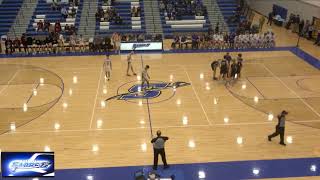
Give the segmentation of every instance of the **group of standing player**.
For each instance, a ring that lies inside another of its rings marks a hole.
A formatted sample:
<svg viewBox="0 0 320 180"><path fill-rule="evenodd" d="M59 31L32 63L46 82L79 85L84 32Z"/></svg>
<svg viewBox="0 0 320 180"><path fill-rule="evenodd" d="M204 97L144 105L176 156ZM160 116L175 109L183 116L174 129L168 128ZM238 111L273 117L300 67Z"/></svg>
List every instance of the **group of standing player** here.
<svg viewBox="0 0 320 180"><path fill-rule="evenodd" d="M216 60L211 63L211 67L213 72L213 80L224 79L230 78L233 79L233 80L241 77L241 71L243 66L243 62L242 53L238 54L237 59L232 59L232 58L229 52L224 55L224 56L222 60ZM216 73L218 67L220 70L220 74L219 78L216 77Z"/></svg>
<svg viewBox="0 0 320 180"><path fill-rule="evenodd" d="M234 41L234 47L235 49L254 48L268 48L275 47L275 35L273 32L269 31L267 33L261 34L249 34L249 33L241 35L235 36Z"/></svg>
<svg viewBox="0 0 320 180"><path fill-rule="evenodd" d="M142 90L149 88L149 83L150 77L148 73L148 71L150 67L149 65L146 65L143 70L141 74L141 89L144 89ZM105 78L109 81L111 77L112 63L109 55L107 54L104 62ZM134 51L132 51L128 54L127 59L127 70L126 75L131 77L130 70L135 77L137 75L134 70L132 62L132 56L134 53Z"/></svg>

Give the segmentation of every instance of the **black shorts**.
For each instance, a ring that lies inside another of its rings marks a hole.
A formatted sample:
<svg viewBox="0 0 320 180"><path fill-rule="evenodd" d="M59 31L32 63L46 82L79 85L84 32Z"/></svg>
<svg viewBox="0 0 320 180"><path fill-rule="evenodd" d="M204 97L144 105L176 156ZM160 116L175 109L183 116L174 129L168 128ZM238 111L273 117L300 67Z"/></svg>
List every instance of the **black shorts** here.
<svg viewBox="0 0 320 180"><path fill-rule="evenodd" d="M221 74L227 74L228 73L228 69L226 68L221 68L220 73Z"/></svg>
<svg viewBox="0 0 320 180"><path fill-rule="evenodd" d="M235 77L235 76L237 73L238 72L234 70L232 71L231 72L231 77Z"/></svg>

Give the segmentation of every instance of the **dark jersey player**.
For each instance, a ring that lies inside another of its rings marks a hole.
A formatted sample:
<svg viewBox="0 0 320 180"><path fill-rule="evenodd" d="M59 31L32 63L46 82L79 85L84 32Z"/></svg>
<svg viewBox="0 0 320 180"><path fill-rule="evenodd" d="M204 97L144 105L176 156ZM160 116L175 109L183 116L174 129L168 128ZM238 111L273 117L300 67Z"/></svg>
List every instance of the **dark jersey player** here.
<svg viewBox="0 0 320 180"><path fill-rule="evenodd" d="M221 76L224 80L226 78L228 71L228 64L226 60L224 58L222 61L221 59L220 66L220 78L218 79L221 79Z"/></svg>
<svg viewBox="0 0 320 180"><path fill-rule="evenodd" d="M231 77L232 79L236 79L236 75L238 72L238 63L237 65L236 61L233 61L232 65L231 63Z"/></svg>
<svg viewBox="0 0 320 180"><path fill-rule="evenodd" d="M241 72L243 64L243 60L241 52L239 55L238 53L237 61L238 69L237 74L239 79L241 76Z"/></svg>
<svg viewBox="0 0 320 180"><path fill-rule="evenodd" d="M225 56L224 54L224 59L227 60L228 64L228 71L231 71L230 70L230 69L232 57L231 57L229 52L227 52ZM229 72L228 73L228 78L229 76Z"/></svg>

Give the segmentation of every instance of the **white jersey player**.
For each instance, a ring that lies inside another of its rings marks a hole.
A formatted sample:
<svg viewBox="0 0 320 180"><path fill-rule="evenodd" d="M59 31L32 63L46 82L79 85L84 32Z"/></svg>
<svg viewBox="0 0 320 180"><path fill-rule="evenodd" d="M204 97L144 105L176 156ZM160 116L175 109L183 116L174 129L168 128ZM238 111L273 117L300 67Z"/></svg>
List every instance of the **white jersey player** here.
<svg viewBox="0 0 320 180"><path fill-rule="evenodd" d="M112 67L112 63L110 58L109 55L106 55L106 59L104 61L104 67L106 78L108 81L110 80Z"/></svg>
<svg viewBox="0 0 320 180"><path fill-rule="evenodd" d="M149 67L150 69L149 65L146 65L143 71L142 72L142 76L141 76L142 78L141 89L147 90L145 89L149 88L149 83L150 77L148 73ZM148 86L144 87L145 83L146 85Z"/></svg>

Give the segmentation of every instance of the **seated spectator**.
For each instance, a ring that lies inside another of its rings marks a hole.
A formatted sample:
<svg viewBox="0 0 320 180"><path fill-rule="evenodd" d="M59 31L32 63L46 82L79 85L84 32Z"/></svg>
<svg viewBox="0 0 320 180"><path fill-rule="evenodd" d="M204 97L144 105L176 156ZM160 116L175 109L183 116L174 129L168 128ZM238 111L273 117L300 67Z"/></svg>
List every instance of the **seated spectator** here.
<svg viewBox="0 0 320 180"><path fill-rule="evenodd" d="M72 11L68 14L72 17L73 18L74 18L76 14L77 11L75 7L73 5L70 10Z"/></svg>
<svg viewBox="0 0 320 180"><path fill-rule="evenodd" d="M46 20L44 20L44 31L49 31L50 22Z"/></svg>
<svg viewBox="0 0 320 180"><path fill-rule="evenodd" d="M76 29L74 25L72 24L71 23L70 30L71 34L75 34L76 36Z"/></svg>
<svg viewBox="0 0 320 180"><path fill-rule="evenodd" d="M21 52L21 43L19 39L18 38L17 36L13 42L14 48L14 52Z"/></svg>
<svg viewBox="0 0 320 180"><path fill-rule="evenodd" d="M159 5L160 11L160 12L164 12L165 10L165 3L164 5L163 1L160 1Z"/></svg>
<svg viewBox="0 0 320 180"><path fill-rule="evenodd" d="M163 40L162 35L161 34L157 34L155 37L154 41L155 39L155 41L159 41L159 42Z"/></svg>
<svg viewBox="0 0 320 180"><path fill-rule="evenodd" d="M129 42L133 42L137 40L136 39L135 35L131 34L129 34L128 37Z"/></svg>
<svg viewBox="0 0 320 180"><path fill-rule="evenodd" d="M71 6L73 5L78 6L79 4L79 0L69 0L70 7Z"/></svg>
<svg viewBox="0 0 320 180"><path fill-rule="evenodd" d="M53 36L51 35L50 34L48 38L47 36L44 42L45 42L45 48L46 50L45 51L49 53L52 53L52 50Z"/></svg>
<svg viewBox="0 0 320 180"><path fill-rule="evenodd" d="M60 21L58 21L55 23L55 27L54 28L56 33L60 33L62 29L61 30L61 26Z"/></svg>
<svg viewBox="0 0 320 180"><path fill-rule="evenodd" d="M139 34L141 35L137 35L137 41L139 42L143 42L145 39L144 34Z"/></svg>
<svg viewBox="0 0 320 180"><path fill-rule="evenodd" d="M27 39L25 33L23 33L20 39L22 47L24 48L24 52L27 53L28 52L28 48Z"/></svg>
<svg viewBox="0 0 320 180"><path fill-rule="evenodd" d="M49 31L49 34L55 31L55 27L50 23L48 33Z"/></svg>
<svg viewBox="0 0 320 180"><path fill-rule="evenodd" d="M47 43L46 39L41 40L40 38L40 44L41 42L40 49L41 47L40 52L41 53L46 53L47 51Z"/></svg>
<svg viewBox="0 0 320 180"><path fill-rule="evenodd" d="M76 50L76 38L75 34L72 34L70 37L70 43L71 51L75 52Z"/></svg>
<svg viewBox="0 0 320 180"><path fill-rule="evenodd" d="M84 52L85 50L85 40L81 34L80 37L79 36L78 41L80 52Z"/></svg>
<svg viewBox="0 0 320 180"><path fill-rule="evenodd" d="M190 48L194 49L198 49L199 47L199 39L198 35L194 34L192 36L192 47Z"/></svg>
<svg viewBox="0 0 320 180"><path fill-rule="evenodd" d="M131 9L131 15L132 17L136 17L137 11L135 6L134 5Z"/></svg>
<svg viewBox="0 0 320 180"><path fill-rule="evenodd" d="M64 46L65 40L62 34L60 34L58 40L57 39L58 43L58 52L60 52L64 51Z"/></svg>
<svg viewBox="0 0 320 180"><path fill-rule="evenodd" d="M37 31L43 31L44 27L44 25L41 19L37 24Z"/></svg>
<svg viewBox="0 0 320 180"><path fill-rule="evenodd" d="M178 45L180 48L180 37L179 36L175 36L173 41L171 45L172 48L175 49L176 49L176 45Z"/></svg>
<svg viewBox="0 0 320 180"><path fill-rule="evenodd" d="M115 22L117 25L121 25L122 23L122 19L118 13L117 16L115 18Z"/></svg>
<svg viewBox="0 0 320 180"><path fill-rule="evenodd" d="M138 7L137 6L136 17L140 17L141 15L141 9L142 8Z"/></svg>
<svg viewBox="0 0 320 180"><path fill-rule="evenodd" d="M40 53L41 52L41 48L42 42L40 39L41 38L37 38L36 40L35 38L35 49L37 53Z"/></svg>
<svg viewBox="0 0 320 180"><path fill-rule="evenodd" d="M62 6L61 13L64 18L66 18L68 17L68 12L65 6L63 8Z"/></svg>
<svg viewBox="0 0 320 180"><path fill-rule="evenodd" d="M121 38L122 43L123 42L127 42L128 40L126 35L122 35Z"/></svg>
<svg viewBox="0 0 320 180"><path fill-rule="evenodd" d="M53 53L57 53L58 43L58 38L55 36L53 36L52 45L52 49L53 47L52 51Z"/></svg>
<svg viewBox="0 0 320 180"><path fill-rule="evenodd" d="M98 11L97 11L95 15L96 20L97 22L100 21L101 17L100 19L100 15Z"/></svg>
<svg viewBox="0 0 320 180"><path fill-rule="evenodd" d="M106 12L107 13L104 13L103 21L106 22L110 22L111 19L109 11L110 11L109 8L108 8Z"/></svg>
<svg viewBox="0 0 320 180"><path fill-rule="evenodd" d="M7 56L8 54L12 54L14 52L14 48L13 43L10 38L7 38L5 42L6 52Z"/></svg>
<svg viewBox="0 0 320 180"><path fill-rule="evenodd" d="M217 22L215 28L215 33L219 33L219 22Z"/></svg>
<svg viewBox="0 0 320 180"><path fill-rule="evenodd" d="M38 47L37 44L37 40L34 38L32 38L32 47L33 51L32 49L34 55L35 54L36 54L38 50L37 47Z"/></svg>
<svg viewBox="0 0 320 180"><path fill-rule="evenodd" d="M110 10L110 14L111 20L114 20L117 15L117 13L115 9L115 8L112 7Z"/></svg>
<svg viewBox="0 0 320 180"><path fill-rule="evenodd" d="M33 53L33 46L32 48L33 43L33 39L30 35L28 38L27 36L27 42L28 52L29 54Z"/></svg>
<svg viewBox="0 0 320 180"><path fill-rule="evenodd" d="M67 35L71 35L72 34L71 31L69 24L66 24L65 29L66 36Z"/></svg>
<svg viewBox="0 0 320 180"><path fill-rule="evenodd" d="M112 1L109 0L103 0L104 4L108 6L110 6L110 2Z"/></svg>
<svg viewBox="0 0 320 180"><path fill-rule="evenodd" d="M101 21L101 18L105 17L104 16L104 11L100 6L99 8L95 15L96 19L96 21Z"/></svg>
<svg viewBox="0 0 320 180"><path fill-rule="evenodd" d="M182 50L183 46L184 44L186 49L188 47L187 42L187 38L184 34L180 39L180 47Z"/></svg>
<svg viewBox="0 0 320 180"><path fill-rule="evenodd" d="M59 10L60 8L60 2L59 4L58 0L52 0L52 2L51 6L52 10Z"/></svg>

